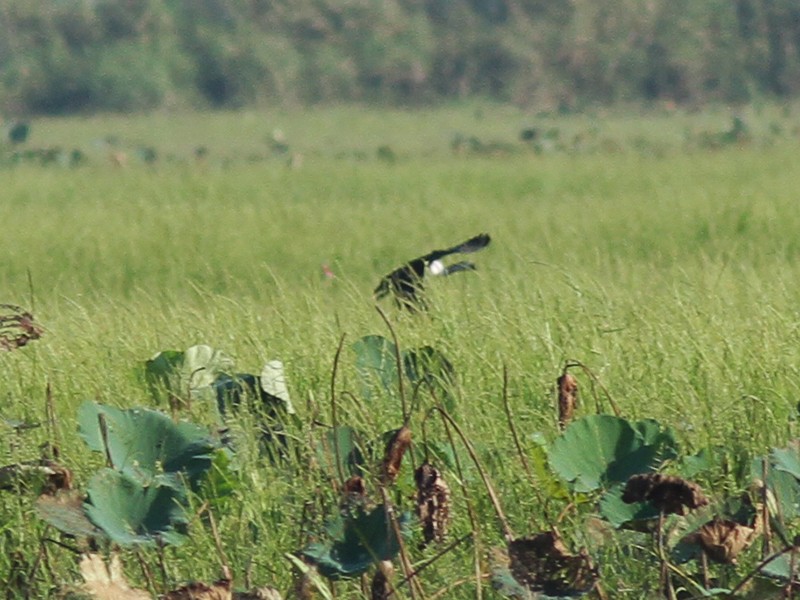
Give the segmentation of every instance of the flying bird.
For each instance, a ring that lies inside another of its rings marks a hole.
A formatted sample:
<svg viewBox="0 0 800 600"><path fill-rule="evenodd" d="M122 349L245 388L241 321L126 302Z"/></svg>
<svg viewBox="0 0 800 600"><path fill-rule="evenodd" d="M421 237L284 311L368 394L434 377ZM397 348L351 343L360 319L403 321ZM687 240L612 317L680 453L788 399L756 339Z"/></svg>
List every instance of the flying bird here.
<svg viewBox="0 0 800 600"><path fill-rule="evenodd" d="M423 280L427 272L434 276L447 275L459 272L476 270L475 264L467 261L461 261L447 266L440 260L452 254L463 254L476 252L484 248L490 243L491 239L488 234L482 233L460 244L444 250L435 250L425 255L410 261L383 277L374 291L375 298L379 300L392 293L398 306L414 311L419 308L427 308L421 294L423 290Z"/></svg>

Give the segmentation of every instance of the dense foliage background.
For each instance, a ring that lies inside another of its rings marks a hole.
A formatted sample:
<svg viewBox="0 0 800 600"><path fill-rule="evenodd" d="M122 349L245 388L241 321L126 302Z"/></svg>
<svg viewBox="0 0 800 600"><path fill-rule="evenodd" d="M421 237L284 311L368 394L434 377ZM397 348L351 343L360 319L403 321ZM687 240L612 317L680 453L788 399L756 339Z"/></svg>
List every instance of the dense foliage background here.
<svg viewBox="0 0 800 600"><path fill-rule="evenodd" d="M787 97L800 93L800 2L791 0L440 0L0 0L0 109L7 113L63 113L96 110L120 111L189 106L293 105L333 101L367 101L419 105L478 94L529 106L572 109L591 103L664 100L695 105L707 101L745 102L761 95Z"/></svg>

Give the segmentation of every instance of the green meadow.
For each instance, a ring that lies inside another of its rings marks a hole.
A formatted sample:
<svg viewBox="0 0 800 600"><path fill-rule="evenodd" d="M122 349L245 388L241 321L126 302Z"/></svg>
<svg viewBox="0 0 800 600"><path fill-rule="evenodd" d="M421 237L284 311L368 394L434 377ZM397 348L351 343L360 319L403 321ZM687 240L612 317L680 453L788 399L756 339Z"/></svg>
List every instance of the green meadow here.
<svg viewBox="0 0 800 600"><path fill-rule="evenodd" d="M86 159L75 167L22 162L0 168L0 301L30 309L45 331L40 339L0 355L1 430L0 467L37 459L51 443L81 490L104 460L78 436L77 409L87 399L121 408L146 407L171 412L155 400L143 378L144 363L158 352L207 344L233 358L236 372L259 373L267 360L281 359L297 417L289 432L302 452L290 466L261 457L249 414L227 424L239 439L231 461L232 496L212 504L218 539L202 514L202 493L190 498L188 542L163 548L145 546L121 549L126 577L136 586L159 594L193 580L212 582L228 563L236 589L272 585L291 598L293 567L283 554L303 548L337 504L336 485L321 475L309 450L335 419L375 437L404 423L397 390L363 389L352 344L366 335L396 336L401 350L431 345L448 358L455 372L447 411L472 442L515 532L521 535L558 527L570 549L587 548L599 566L603 594L611 598L660 598L659 565L646 535L596 528L595 496L568 489L542 464L528 478L520 453L531 464L559 434L554 386L567 361L580 361L578 418L617 408L626 420L654 419L672 431L682 457L713 449L718 459L696 478L710 500L720 502L752 488L742 466L796 438L800 395L800 140L789 108L742 109L746 131L733 137L730 111L536 115L504 106L475 104L423 112L344 107L291 111L43 119L33 121L29 146L79 148ZM451 540L473 534L420 572L421 591L399 586L396 597L466 598L499 596L488 580L490 549L503 545L503 534L475 466L457 442L460 466L440 466L452 492ZM34 494L0 492L0 567L9 598L65 597L65 586L77 585L79 539L67 538L37 517ZM429 311L410 315L384 300L380 305L393 331L376 311L372 291L382 276L414 257L482 232L491 233L492 245L471 257L479 270L428 282ZM443 400L420 387L409 422L416 443L426 435L448 440L441 420L421 428L427 410ZM733 588L759 561L760 541L733 565L711 567L719 587ZM392 501L409 508L420 451L407 456ZM213 428L212 407L193 401L174 416ZM358 578L334 583L336 598L364 598ZM413 536L406 547L414 566L436 555L437 548L419 549ZM517 449L504 407L503 372L507 373L506 399L522 450ZM525 128L537 128L534 143L519 139ZM12 429L15 421L41 424L33 429ZM139 158L143 147L155 149L154 160Z"/></svg>

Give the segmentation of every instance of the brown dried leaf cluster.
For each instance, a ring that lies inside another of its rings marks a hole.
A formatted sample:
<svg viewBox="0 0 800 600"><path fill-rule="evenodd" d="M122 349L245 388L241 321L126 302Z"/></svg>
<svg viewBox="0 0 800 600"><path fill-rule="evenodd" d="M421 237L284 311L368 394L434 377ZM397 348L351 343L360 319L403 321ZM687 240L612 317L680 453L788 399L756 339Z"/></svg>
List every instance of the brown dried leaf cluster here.
<svg viewBox="0 0 800 600"><path fill-rule="evenodd" d="M760 532L758 520L753 528L730 520L717 517L703 525L698 531L686 537L685 542L700 545L709 558L717 562L726 563L735 563L738 555L751 545Z"/></svg>
<svg viewBox="0 0 800 600"><path fill-rule="evenodd" d="M676 476L670 476L657 473L636 474L629 478L622 496L622 500L627 503L641 502L645 501L649 502L657 509L666 514L672 514L685 515L688 510L693 510L708 504L708 500L703 493L701 488L696 484Z"/></svg>
<svg viewBox="0 0 800 600"><path fill-rule="evenodd" d="M32 314L18 306L7 304L0 304L0 312L7 314L0 314L0 350L11 351L26 346L30 341L39 339L43 333L43 329L35 322Z"/></svg>
<svg viewBox="0 0 800 600"><path fill-rule="evenodd" d="M578 384L576 378L566 371L557 379L558 397L558 419L560 428L563 429L571 422L578 404Z"/></svg>
<svg viewBox="0 0 800 600"><path fill-rule="evenodd" d="M423 546L431 542L440 543L446 535L450 519L450 489L438 470L426 461L414 472L417 489L416 502L416 511L422 527L423 535Z"/></svg>
<svg viewBox="0 0 800 600"><path fill-rule="evenodd" d="M113 554L107 566L101 555L95 554L88 554L83 556L80 562L80 570L84 579L83 590L96 600L151 600L150 594L143 590L131 588L124 576L121 563L118 555Z"/></svg>
<svg viewBox="0 0 800 600"><path fill-rule="evenodd" d="M382 480L385 485L389 485L394 483L398 477L401 466L403 456L411 444L412 434L411 429L406 425L404 425L394 433L387 444L381 470L382 474Z"/></svg>
<svg viewBox="0 0 800 600"><path fill-rule="evenodd" d="M583 551L576 555L570 553L556 531L549 531L529 537L513 540L508 544L509 567L514 579L529 590L535 592L542 592L551 596L577 595L589 592L599 580L599 573L587 554Z"/></svg>

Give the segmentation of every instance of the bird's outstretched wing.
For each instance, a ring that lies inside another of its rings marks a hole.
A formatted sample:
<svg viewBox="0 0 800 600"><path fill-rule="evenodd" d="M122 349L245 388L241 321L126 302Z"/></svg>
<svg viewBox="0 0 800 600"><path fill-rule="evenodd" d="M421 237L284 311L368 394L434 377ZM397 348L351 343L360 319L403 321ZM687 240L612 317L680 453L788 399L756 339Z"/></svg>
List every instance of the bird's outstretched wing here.
<svg viewBox="0 0 800 600"><path fill-rule="evenodd" d="M489 245L491 238L489 234L483 233L468 240L450 248L443 250L435 250L420 258L426 262L440 259L451 254L460 253L472 253L480 250Z"/></svg>
<svg viewBox="0 0 800 600"><path fill-rule="evenodd" d="M461 261L451 265L445 266L441 274L446 276L455 273L463 271L473 271L477 269L476 265L474 263L466 261Z"/></svg>

